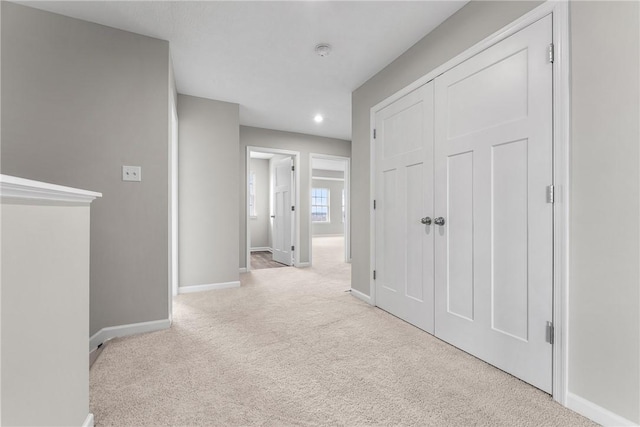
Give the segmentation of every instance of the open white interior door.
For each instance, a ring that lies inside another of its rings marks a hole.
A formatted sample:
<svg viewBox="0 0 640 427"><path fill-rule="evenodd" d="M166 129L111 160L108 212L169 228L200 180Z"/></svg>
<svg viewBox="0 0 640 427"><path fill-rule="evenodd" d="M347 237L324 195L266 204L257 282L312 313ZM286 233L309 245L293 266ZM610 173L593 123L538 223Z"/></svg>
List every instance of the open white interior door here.
<svg viewBox="0 0 640 427"><path fill-rule="evenodd" d="M272 225L272 254L273 260L289 266L293 264L293 223L292 219L293 215L292 209L293 169L293 161L290 156L280 160L274 160L274 165L272 169L272 186L273 190L272 203L272 213L271 217Z"/></svg>

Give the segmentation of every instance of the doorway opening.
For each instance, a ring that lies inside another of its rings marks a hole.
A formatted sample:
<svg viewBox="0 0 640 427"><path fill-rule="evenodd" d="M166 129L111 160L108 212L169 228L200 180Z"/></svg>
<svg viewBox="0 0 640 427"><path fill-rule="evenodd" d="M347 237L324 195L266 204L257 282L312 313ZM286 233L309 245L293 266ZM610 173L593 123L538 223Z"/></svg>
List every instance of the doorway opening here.
<svg viewBox="0 0 640 427"><path fill-rule="evenodd" d="M297 266L299 259L296 253L296 247L299 247L299 215L296 209L299 198L299 179L296 172L299 161L299 153L294 151L257 147L247 147L246 166L247 177L246 200L246 269L251 270L292 266Z"/></svg>
<svg viewBox="0 0 640 427"><path fill-rule="evenodd" d="M310 192L310 208L309 247L310 263L316 268L323 268L351 262L350 239L350 159L345 157L311 153L310 158L310 173L309 178Z"/></svg>

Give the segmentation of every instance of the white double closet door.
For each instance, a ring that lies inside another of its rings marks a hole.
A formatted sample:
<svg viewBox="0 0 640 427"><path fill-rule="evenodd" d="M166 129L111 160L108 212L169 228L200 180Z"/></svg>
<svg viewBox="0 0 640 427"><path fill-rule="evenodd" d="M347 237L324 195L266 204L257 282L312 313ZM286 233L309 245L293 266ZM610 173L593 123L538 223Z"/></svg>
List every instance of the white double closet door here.
<svg viewBox="0 0 640 427"><path fill-rule="evenodd" d="M403 319L547 392L552 392L552 346L547 340L547 322L552 321L553 267L553 205L547 202L547 186L552 185L552 64L548 62L547 50L553 38L550 15L462 63L378 112L376 116L376 237L376 305Z"/></svg>

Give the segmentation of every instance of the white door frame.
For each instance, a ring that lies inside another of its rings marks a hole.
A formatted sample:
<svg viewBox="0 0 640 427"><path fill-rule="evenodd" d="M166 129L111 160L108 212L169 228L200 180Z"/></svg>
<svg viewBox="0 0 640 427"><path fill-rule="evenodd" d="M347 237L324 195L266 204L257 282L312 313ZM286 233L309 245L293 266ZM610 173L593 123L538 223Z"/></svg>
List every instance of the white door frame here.
<svg viewBox="0 0 640 427"><path fill-rule="evenodd" d="M296 208L292 217L294 224L294 233L292 237L296 249L293 255L293 267L299 267L300 261L299 251L300 245L300 208L299 210L300 202L300 152L273 148L254 146L246 146L245 169L245 223L246 271L250 271L251 267L251 251L250 226L249 203L250 156L251 152L256 152L269 153L279 155L289 155L292 157L295 170L294 177L294 184L295 188L293 202Z"/></svg>
<svg viewBox="0 0 640 427"><path fill-rule="evenodd" d="M375 196L375 154L374 143L375 115L378 111L471 57L512 35L549 14L553 14L553 42L555 51L553 77L553 111L554 163L553 168L555 192L553 249L554 253L554 278L553 305L555 336L555 342L553 352L553 399L567 407L568 381L568 332L569 252L570 154L569 41L569 6L567 1L548 1L496 32L371 108L370 115L370 260L371 271L375 270L375 211L372 206ZM375 305L375 283L371 272L369 286L370 304Z"/></svg>
<svg viewBox="0 0 640 427"><path fill-rule="evenodd" d="M178 180L178 169L179 119L177 113L177 106L173 91L170 91L169 126L169 180L168 184L169 192L169 202L168 217L169 239L168 251L169 259L169 265L168 307L169 321L172 322L173 308L172 302L174 296L178 295L179 279L179 232L178 215L179 211Z"/></svg>
<svg viewBox="0 0 640 427"><path fill-rule="evenodd" d="M312 266L312 250L313 228L313 222L311 218L311 190L313 186L312 180L313 174L313 159L320 159L344 161L345 163L344 180L345 202L344 242L344 259L346 263L351 263L350 226L350 172L351 158L343 156L315 153L310 153L309 158L309 198L308 202L309 208L309 266Z"/></svg>

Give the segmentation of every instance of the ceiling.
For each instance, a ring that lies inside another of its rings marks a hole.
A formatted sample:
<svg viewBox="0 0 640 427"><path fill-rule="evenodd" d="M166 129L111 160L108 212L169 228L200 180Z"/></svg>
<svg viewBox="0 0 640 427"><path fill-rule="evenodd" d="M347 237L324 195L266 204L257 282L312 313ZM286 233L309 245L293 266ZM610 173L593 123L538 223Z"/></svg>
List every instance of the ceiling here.
<svg viewBox="0 0 640 427"><path fill-rule="evenodd" d="M236 103L240 104L240 123L244 125L346 139L351 140L351 92L361 85L464 5L465 1L247 1L46 1L30 2L20 1L25 5L169 41L179 93ZM333 49L327 57L316 56L314 49L317 43L329 43ZM316 114L322 114L325 120L318 125L313 119Z"/></svg>

